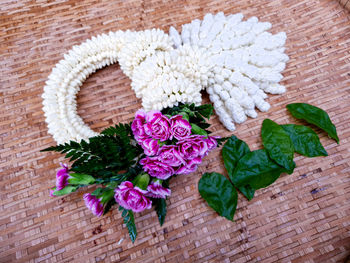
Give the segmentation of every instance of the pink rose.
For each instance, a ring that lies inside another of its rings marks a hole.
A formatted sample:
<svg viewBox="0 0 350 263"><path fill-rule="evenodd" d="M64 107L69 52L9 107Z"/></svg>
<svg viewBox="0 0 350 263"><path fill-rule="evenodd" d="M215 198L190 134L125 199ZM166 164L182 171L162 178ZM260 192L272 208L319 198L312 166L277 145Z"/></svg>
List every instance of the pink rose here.
<svg viewBox="0 0 350 263"><path fill-rule="evenodd" d="M160 161L159 161L157 157L146 157L140 161L140 164L143 165L143 168L150 176L165 180L167 179L174 174L174 169L170 166Z"/></svg>
<svg viewBox="0 0 350 263"><path fill-rule="evenodd" d="M94 196L89 193L87 193L83 195L83 198L85 202L86 207L95 215L99 217L103 215L103 211L104 209L103 205L100 201L100 199L95 196Z"/></svg>
<svg viewBox="0 0 350 263"><path fill-rule="evenodd" d="M175 138L178 140L180 140L190 135L191 135L191 128L192 130L190 123L186 120L182 118L184 117L180 115L176 115L170 118L170 127L171 135L170 139Z"/></svg>
<svg viewBox="0 0 350 263"><path fill-rule="evenodd" d="M156 182L151 182L147 187L148 192L146 195L153 198L162 198L164 199L171 194L171 190L162 186L161 182L158 180L154 181Z"/></svg>
<svg viewBox="0 0 350 263"><path fill-rule="evenodd" d="M208 136L209 137L205 139L206 144L207 142L208 150L205 155L206 155L212 150L217 147L217 143L218 144L216 139L220 137Z"/></svg>
<svg viewBox="0 0 350 263"><path fill-rule="evenodd" d="M205 140L205 136L199 135L192 135L180 141L176 144L178 147L180 155L186 160L190 160L198 157L202 157L206 154L208 150L208 146Z"/></svg>
<svg viewBox="0 0 350 263"><path fill-rule="evenodd" d="M161 141L165 141L169 139L170 135L170 126L169 119L160 112L158 111L153 111L148 113L147 112L146 119L147 122L144 127L146 134L147 134L154 139L158 139Z"/></svg>
<svg viewBox="0 0 350 263"><path fill-rule="evenodd" d="M144 139L141 143L142 148L144 149L144 153L149 156L156 155L160 147L157 141L151 138Z"/></svg>
<svg viewBox="0 0 350 263"><path fill-rule="evenodd" d="M128 210L132 210L134 212L141 212L146 209L150 209L152 206L152 201L148 199L145 195L148 191L143 190L136 186L134 187L133 183L129 181L125 181L120 184L115 190L115 195L114 197L117 203L124 208Z"/></svg>
<svg viewBox="0 0 350 263"><path fill-rule="evenodd" d="M68 180L70 176L69 175L69 170L67 165L65 164L60 163L60 164L62 167L62 169L58 170L56 174L56 191L62 190L64 187L68 185Z"/></svg>
<svg viewBox="0 0 350 263"><path fill-rule="evenodd" d="M134 135L134 137L138 142L142 142L145 139L149 137L146 133L145 130L145 126L144 128L146 117L146 113L142 110L138 110L135 115L135 118L132 123L131 126L132 131Z"/></svg>
<svg viewBox="0 0 350 263"><path fill-rule="evenodd" d="M216 145L218 144L216 139L221 138L217 136L208 136L208 138L204 140L206 141L208 146L208 150L210 151L218 146Z"/></svg>
<svg viewBox="0 0 350 263"><path fill-rule="evenodd" d="M152 111L148 111L146 114L145 119L146 117L146 122L150 122L153 118L155 118L156 115L162 114L161 111L157 110L150 110Z"/></svg>
<svg viewBox="0 0 350 263"><path fill-rule="evenodd" d="M160 150L158 153L158 160L163 163L167 164L173 167L176 167L182 165L180 164L185 164L185 162L178 151L177 147L174 145L164 145Z"/></svg>
<svg viewBox="0 0 350 263"><path fill-rule="evenodd" d="M196 158L189 160L186 164L186 165L181 166L176 172L176 174L188 174L193 172L197 170L198 166L202 161L201 157L196 157Z"/></svg>

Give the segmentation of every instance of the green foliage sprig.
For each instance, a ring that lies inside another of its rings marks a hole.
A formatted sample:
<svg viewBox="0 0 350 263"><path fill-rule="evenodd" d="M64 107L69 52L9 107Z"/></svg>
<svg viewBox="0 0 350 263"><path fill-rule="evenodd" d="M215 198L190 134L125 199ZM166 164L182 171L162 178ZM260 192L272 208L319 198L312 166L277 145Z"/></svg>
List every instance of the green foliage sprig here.
<svg viewBox="0 0 350 263"><path fill-rule="evenodd" d="M137 174L138 170L142 168L137 166L138 159L143 153L142 148L134 142L130 124L119 124L115 126L105 129L100 135L90 138L89 141L82 140L80 143L73 141L63 144L47 148L41 151L53 151L65 154L65 158L70 158L69 161L73 163L70 171L83 174L89 174L95 178L100 179L105 179L106 181L116 181L115 179L120 178L120 182L124 180L128 177ZM119 174L123 171L123 177Z"/></svg>
<svg viewBox="0 0 350 263"><path fill-rule="evenodd" d="M142 171L142 167L138 164L139 159L143 157L143 150L134 140L130 124L118 124L102 131L100 135L91 138L87 141L83 140L79 143L74 141L67 143L47 148L41 151L52 151L59 152L65 155L72 164L70 171L69 185L59 191L54 191L53 195L59 196L71 193L82 187L93 184L99 184L103 186L95 190L92 194L100 199L102 204L104 204L104 210L103 214L106 214L116 203L114 199L114 189L122 182L127 180L131 181ZM122 215L133 243L136 238L137 232L132 211L123 210Z"/></svg>

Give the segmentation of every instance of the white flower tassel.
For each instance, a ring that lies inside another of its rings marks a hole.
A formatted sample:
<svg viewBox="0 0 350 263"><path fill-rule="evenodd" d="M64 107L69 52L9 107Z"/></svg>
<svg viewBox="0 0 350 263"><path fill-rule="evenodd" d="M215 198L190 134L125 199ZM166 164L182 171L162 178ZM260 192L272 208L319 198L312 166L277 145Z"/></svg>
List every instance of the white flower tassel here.
<svg viewBox="0 0 350 263"><path fill-rule="evenodd" d="M259 22L255 16L246 21L242 21L244 15L240 14L226 16L221 12L214 16L210 14L205 15L203 21L194 20L189 24L183 25L182 29L187 31L179 35L173 27L169 32L172 39L176 39L176 47L181 48L181 44L189 44L189 39L192 47L197 47L205 50L208 55L211 67L207 85L205 87L210 95L210 100L214 103L214 107L221 121L227 129L232 131L235 129L234 122L241 123L245 121L248 116L253 118L257 117L255 107L262 111L269 111L270 105L264 100L268 97L265 92L273 94L281 94L285 92L285 87L277 83L284 77L279 73L285 69L285 64L289 58L284 52L284 45L286 38L286 34L282 32L275 35L265 31L271 29L271 24L267 23ZM191 33L190 38L187 32Z"/></svg>

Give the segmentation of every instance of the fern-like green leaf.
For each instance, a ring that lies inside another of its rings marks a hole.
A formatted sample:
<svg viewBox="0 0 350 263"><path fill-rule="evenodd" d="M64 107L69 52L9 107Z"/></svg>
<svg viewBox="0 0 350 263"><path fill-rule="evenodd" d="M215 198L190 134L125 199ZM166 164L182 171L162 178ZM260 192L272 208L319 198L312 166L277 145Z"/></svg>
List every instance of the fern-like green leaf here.
<svg viewBox="0 0 350 263"><path fill-rule="evenodd" d="M82 174L89 174L97 178L102 178L107 179L113 177L118 177L121 172L127 175L119 177L122 179L126 179L126 177L133 176L135 172L129 173L128 171L137 167L136 162L143 153L142 149L134 140L130 124L119 124L108 128L103 131L102 134L91 138L87 141L83 140L79 143L74 141L44 149L43 151L55 151L64 154L66 158L70 158L70 162L73 162L70 170ZM138 167L138 173L143 169ZM119 181L120 180L113 179L113 181Z"/></svg>

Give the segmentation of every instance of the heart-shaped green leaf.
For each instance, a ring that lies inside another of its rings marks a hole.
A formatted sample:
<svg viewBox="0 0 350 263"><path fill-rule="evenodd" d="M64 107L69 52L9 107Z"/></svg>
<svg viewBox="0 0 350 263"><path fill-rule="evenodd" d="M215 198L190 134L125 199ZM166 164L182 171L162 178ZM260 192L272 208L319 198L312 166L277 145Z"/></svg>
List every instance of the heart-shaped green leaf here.
<svg viewBox="0 0 350 263"><path fill-rule="evenodd" d="M240 159L234 172L232 180L235 185L239 187L248 185L254 189L258 189L266 187L271 184L278 179L281 173L288 171L283 167L274 162L269 156L269 155L265 149L261 149L259 150L253 151L247 154L241 159Z"/></svg>
<svg viewBox="0 0 350 263"><path fill-rule="evenodd" d="M288 111L296 118L299 119L303 119L308 122L317 126L328 133L330 137L337 141L338 145L339 144L339 140L335 126L331 121L328 114L323 110L315 106L305 103L294 103L292 104L288 104L287 107Z"/></svg>
<svg viewBox="0 0 350 263"><path fill-rule="evenodd" d="M215 173L205 173L200 180L198 184L198 189L200 194L207 202L210 207L216 211L219 215L233 221L233 219L237 204L237 191L230 182L230 181L221 174Z"/></svg>
<svg viewBox="0 0 350 263"><path fill-rule="evenodd" d="M243 141L237 138L236 136L232 135L225 144L222 150L222 155L225 167L230 177L230 179L233 174L233 173L238 161L246 154L250 152L249 146Z"/></svg>
<svg viewBox="0 0 350 263"><path fill-rule="evenodd" d="M240 191L249 201L253 199L255 193L255 189L253 189L250 185L247 185L243 186L239 186L238 188Z"/></svg>
<svg viewBox="0 0 350 263"><path fill-rule="evenodd" d="M291 139L293 143L294 148L296 152L305 156L309 157L324 156L328 155L326 151L322 145L316 133L312 129L308 127L303 125L288 124L280 126L287 132Z"/></svg>
<svg viewBox="0 0 350 263"><path fill-rule="evenodd" d="M246 154L250 152L249 146L243 141L237 138L236 136L232 135L227 141L224 146L222 150L222 155L225 167L231 180L232 180L233 173L236 166L239 160ZM253 189L248 185L246 186L242 186L238 187L242 194L246 196L248 200L251 200L254 196L255 190Z"/></svg>
<svg viewBox="0 0 350 263"><path fill-rule="evenodd" d="M286 131L280 126L276 123L269 119L266 119L263 121L261 133L263 144L268 152L270 157L276 162L287 169L289 174L291 174L295 168L295 164L293 160L294 152L294 148L291 139Z"/></svg>

